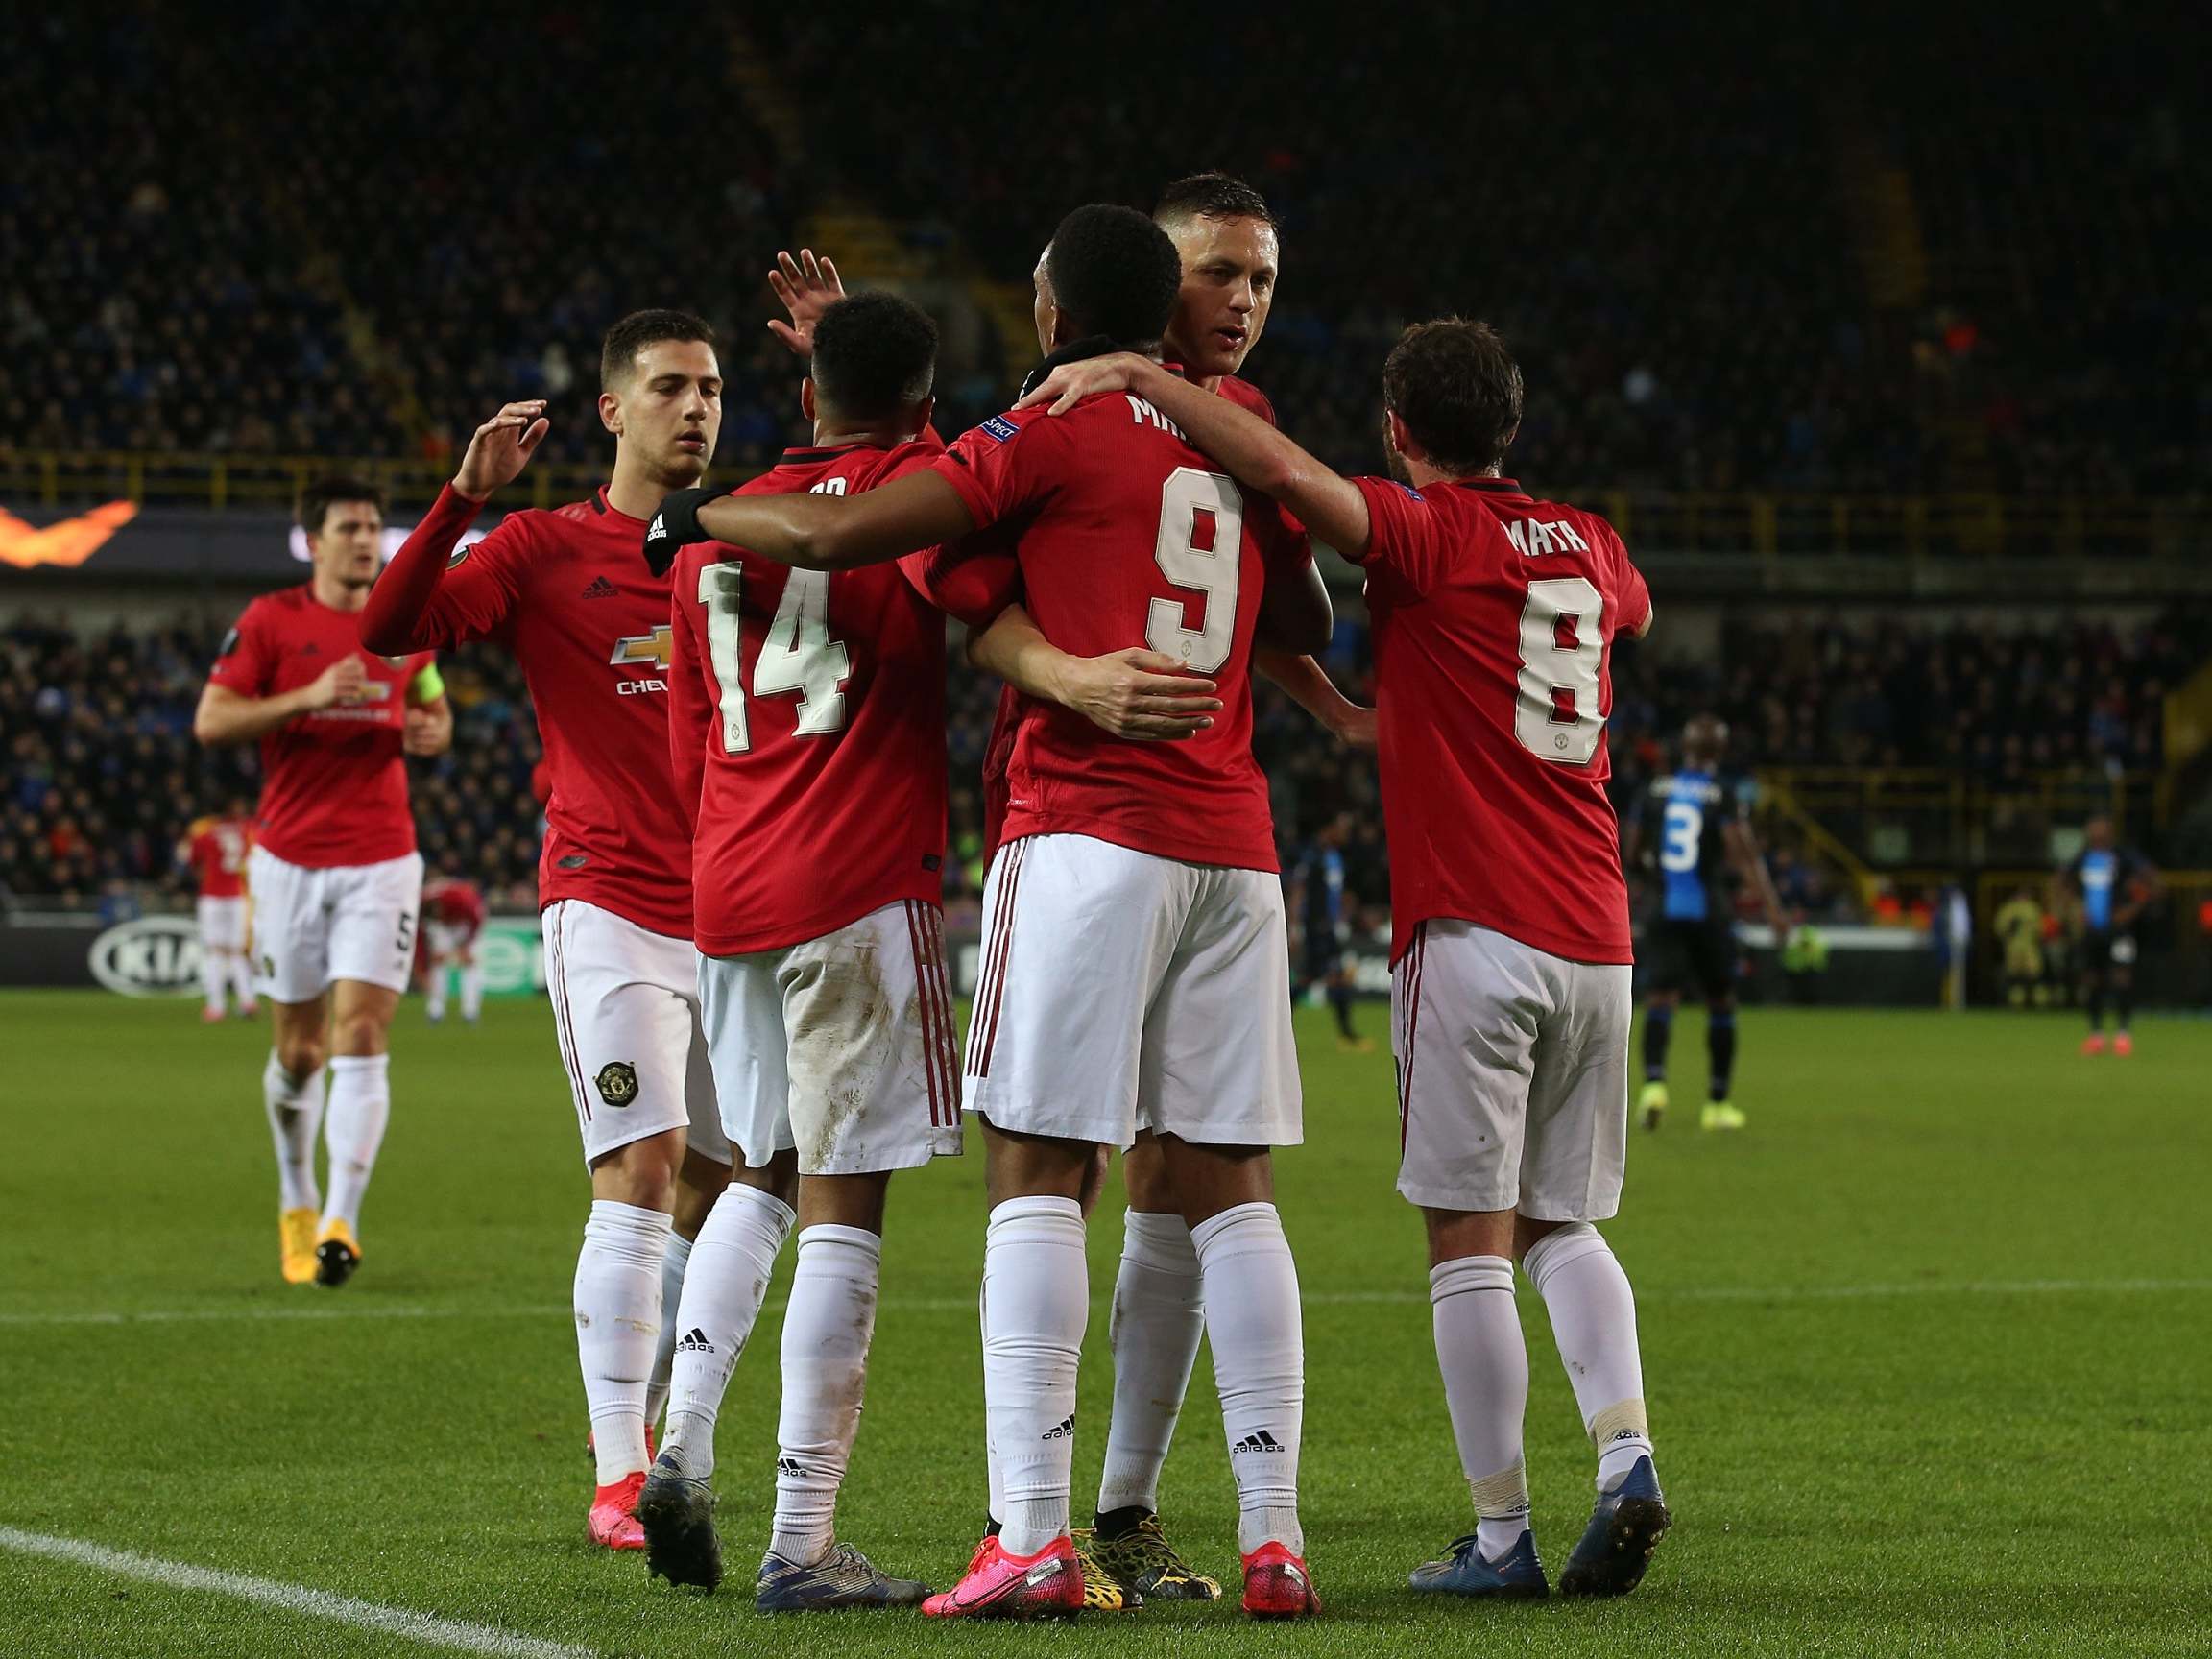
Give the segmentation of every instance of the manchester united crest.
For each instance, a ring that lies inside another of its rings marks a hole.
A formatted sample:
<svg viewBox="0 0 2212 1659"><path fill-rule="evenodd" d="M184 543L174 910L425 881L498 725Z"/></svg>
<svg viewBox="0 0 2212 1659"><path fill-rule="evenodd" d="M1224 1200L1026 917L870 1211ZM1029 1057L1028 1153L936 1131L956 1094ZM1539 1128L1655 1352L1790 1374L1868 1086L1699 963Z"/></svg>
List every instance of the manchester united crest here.
<svg viewBox="0 0 2212 1659"><path fill-rule="evenodd" d="M632 1063L616 1061L609 1063L598 1071L595 1080L597 1090L604 1101L611 1107L623 1108L633 1103L639 1093L636 1069Z"/></svg>

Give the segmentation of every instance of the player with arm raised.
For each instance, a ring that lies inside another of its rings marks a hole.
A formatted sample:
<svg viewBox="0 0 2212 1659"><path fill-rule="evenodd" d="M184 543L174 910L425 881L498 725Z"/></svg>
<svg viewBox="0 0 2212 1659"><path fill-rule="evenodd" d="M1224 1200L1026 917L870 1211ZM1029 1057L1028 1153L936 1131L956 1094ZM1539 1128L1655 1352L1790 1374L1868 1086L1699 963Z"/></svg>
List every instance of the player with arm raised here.
<svg viewBox="0 0 2212 1659"><path fill-rule="evenodd" d="M245 800L233 797L221 816L210 815L194 821L177 850L178 862L193 870L197 889L196 911L200 936L204 1022L222 1022L230 990L235 989L239 1018L252 1018L257 1011L247 942L249 904L245 871L252 841L252 827Z"/></svg>
<svg viewBox="0 0 2212 1659"><path fill-rule="evenodd" d="M254 599L224 640L194 716L194 736L210 747L258 742L263 782L247 876L255 901L252 946L258 990L273 1001L273 1049L263 1074L264 1099L279 1164L281 1267L287 1282L343 1286L360 1263L360 1210L390 1115L388 1043L391 1021L411 975L421 881L403 756L442 754L451 741L451 716L433 659L425 652L378 657L362 651L356 622L381 560L381 488L359 479L323 478L303 491L299 513L314 570L309 583ZM329 1199L319 1200L312 1166L319 1125L329 1149ZM325 1125L325 1061L331 1071Z"/></svg>
<svg viewBox="0 0 2212 1659"><path fill-rule="evenodd" d="M800 1178L796 1267L783 1327L775 1520L756 1588L761 1611L911 1605L929 1594L926 1584L887 1576L835 1534L835 1507L858 1427L878 1297L886 1192L892 1172L960 1151L956 1051L940 913L946 833L945 620L903 567L890 564L830 575L792 568L709 541L675 560L670 741L679 800L695 824L693 864L703 1009L726 1132L750 1163L796 1146ZM927 430L937 337L931 319L898 296L871 292L830 305L814 325L801 400L814 436L741 492L851 495L934 463L944 447ZM724 1307L757 1291L693 1268L676 1319L685 1335L673 1381L668 1434L639 1505L655 1573L712 1589L722 1575L710 1489L716 1415L736 1357Z"/></svg>
<svg viewBox="0 0 2212 1659"><path fill-rule="evenodd" d="M1128 354L1067 366L1024 403L1092 408L1116 390L1142 397L1248 487L1272 493L1320 539L1364 567L1375 628L1382 801L1392 854L1394 1011L1404 1154L1398 1189L1426 1214L1435 1338L1458 1449L1479 1516L1478 1528L1412 1575L1415 1588L1474 1596L1538 1596L1548 1588L1532 1539L1522 1449L1527 1362L1512 1296L1516 1255L1544 1301L1599 1460L1597 1508L1561 1578L1564 1593L1613 1596L1634 1588L1668 1524L1646 1423L1633 1299L1625 1275L1593 1224L1616 1213L1624 1160L1632 949L1615 817L1605 796L1610 641L1650 627L1649 592L1610 526L1579 509L1536 499L1500 472L1523 407L1521 373L1498 336L1483 324L1449 318L1408 328L1383 368L1384 428L1399 479L1343 479L1268 425Z"/></svg>
<svg viewBox="0 0 2212 1659"><path fill-rule="evenodd" d="M1644 1036L1645 1081L1638 1101L1638 1120L1647 1131L1659 1128L1669 1102L1665 1067L1673 1015L1685 989L1698 990L1707 1006L1708 1097L1699 1120L1706 1131L1742 1129L1745 1116L1729 1098L1737 1046L1736 982L1739 961L1730 872L1755 891L1779 950L1789 926L1749 819L1748 786L1722 773L1729 727L1716 715L1700 713L1684 727L1681 768L1653 781L1623 833L1623 864L1634 870L1648 839L1655 854L1660 878L1659 912L1649 943L1650 964Z"/></svg>
<svg viewBox="0 0 2212 1659"><path fill-rule="evenodd" d="M1072 1611L1083 1598L1068 1520L1076 1368L1088 1302L1080 1197L1097 1144L1128 1146L1141 1127L1160 1135L1199 1262L1239 1505L1247 1610L1261 1617L1315 1612L1296 1512L1296 1465L1303 1408L1303 1349L1294 1266L1271 1197L1270 1147L1298 1142L1301 1118L1286 990L1285 927L1264 781L1251 756L1248 673L1252 638L1264 603L1287 645L1310 649L1327 638L1328 602L1307 549L1273 506L1209 469L1174 425L1137 398L1101 398L1071 422L997 416L962 438L934 469L854 497L781 496L684 502L660 534L679 543L703 534L802 567L851 568L981 531L1011 552L1035 624L1060 649L1081 655L1116 647L1130 634L1219 685L1223 708L1209 727L1179 743L1122 742L1069 710L1027 705L1013 749L1006 830L985 898L986 964L965 1066L964 1103L983 1120L992 1208L984 1266L986 1401L1004 1487L1004 1531L984 1541L960 1586L924 1605L941 1618ZM1180 273L1173 246L1151 221L1127 209L1094 205L1068 216L1047 252L1043 330L1062 361L1120 346L1154 348L1171 314Z"/></svg>
<svg viewBox="0 0 2212 1659"><path fill-rule="evenodd" d="M726 1250L771 1260L790 1223L788 1165L738 1172L753 1228L733 1241L701 1228L730 1175L699 1016L687 826L672 790L668 760L669 585L638 565L637 539L669 489L696 482L710 462L721 420L721 376L709 328L688 313L647 309L619 320L604 340L599 417L616 443L611 481L588 499L554 510L513 512L478 542L459 543L492 493L520 475L547 428L541 402L510 403L476 431L456 475L377 583L363 619L363 637L380 649L493 639L516 655L531 690L551 785L540 876L548 991L592 1191L573 1288L576 1332L596 1469L587 1534L609 1549L644 1548L634 1509L650 1463L647 1437L672 1360L674 1309L688 1263Z"/></svg>

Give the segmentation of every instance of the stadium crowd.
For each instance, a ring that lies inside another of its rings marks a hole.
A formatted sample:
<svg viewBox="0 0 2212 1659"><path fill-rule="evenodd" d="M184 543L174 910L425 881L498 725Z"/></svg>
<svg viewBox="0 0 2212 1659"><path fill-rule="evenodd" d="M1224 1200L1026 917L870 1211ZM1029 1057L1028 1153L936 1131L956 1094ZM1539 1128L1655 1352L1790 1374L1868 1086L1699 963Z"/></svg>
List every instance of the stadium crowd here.
<svg viewBox="0 0 2212 1659"><path fill-rule="evenodd" d="M1731 763L1741 767L1827 765L1939 767L2026 790L2037 772L2103 773L2155 765L2162 692L2212 652L2212 621L2176 611L2149 627L1966 625L1922 630L1890 620L1729 626L1719 663L1623 645L1617 656L1612 739L1615 805L1628 811L1670 758L1669 745L1692 712L1717 710L1732 725ZM8 733L0 792L0 892L84 906L136 894L161 902L188 891L173 851L182 825L256 787L253 750L205 750L191 742L191 716L216 639L208 628L182 621L146 631L77 635L60 622L24 618L0 631L0 731ZM411 763L420 839L428 866L468 873L498 909L533 910L540 805L533 784L541 754L525 685L507 653L471 646L442 660L456 712L456 739L447 757ZM1321 826L1349 811L1355 827L1344 855L1348 889L1364 913L1386 903L1388 881L1373 757L1330 743L1282 691L1262 681L1256 691L1255 749L1268 776L1286 870ZM972 914L982 883L979 770L998 685L957 664L951 671L950 912ZM1356 700L1373 695L1365 622L1343 614L1327 661L1334 678ZM1846 902L1837 886L1784 844L1777 876L1792 904L1831 916Z"/></svg>
<svg viewBox="0 0 2212 1659"><path fill-rule="evenodd" d="M438 70L482 58L474 14L416 0L379 10L374 96L358 92L359 48L293 2L262 0L208 34L180 12L41 13L36 47L0 60L15 154L0 193L0 430L26 446L440 456L508 397L552 398L551 460L595 460L605 447L590 409L598 335L621 311L656 301L698 308L724 332L724 466L756 464L791 427L792 366L761 326L765 261L831 188L885 210L926 258L959 244L995 278L1023 280L1046 227L1084 197L1139 201L1200 164L1243 172L1284 217L1283 296L1252 371L1301 437L1336 465L1374 465L1376 367L1404 321L1446 308L1486 314L1514 341L1529 383L1516 469L1551 489L2005 490L2035 493L2186 490L2207 460L2207 352L2204 156L2182 142L2183 71L2125 30L1888 41L1608 13L1592 29L1572 9L1515 21L1511 71L1472 86L1460 54L1425 50L1452 8L1437 0L1362 14L1357 28L1279 31L1258 74L1232 41L1163 43L1161 12L1130 7L1088 18L1082 76L1062 74L1057 38L934 0L852 26L842 14L752 9L753 44L704 24L690 73L712 118L674 139L650 99L561 96L548 119L547 89L650 84L665 73L664 43L617 10L562 8L507 17L466 99L442 96ZM731 74L746 51L763 51L803 124L804 168L783 166ZM1875 239L1852 206L1870 168L1904 176L1917 218L1899 247ZM947 429L988 414L1018 365L993 363L948 398ZM922 63L948 119L918 138L894 97ZM1887 259L1927 271L1909 298L1878 299L1869 267ZM1054 119L992 118L1014 89L1050 84ZM1166 60L1206 84L1205 98L1151 96ZM2080 146L2051 141L2084 105L2107 112ZM1727 97L1682 101L1681 84L1726 85ZM1436 142L1434 109L1456 112L1450 143Z"/></svg>

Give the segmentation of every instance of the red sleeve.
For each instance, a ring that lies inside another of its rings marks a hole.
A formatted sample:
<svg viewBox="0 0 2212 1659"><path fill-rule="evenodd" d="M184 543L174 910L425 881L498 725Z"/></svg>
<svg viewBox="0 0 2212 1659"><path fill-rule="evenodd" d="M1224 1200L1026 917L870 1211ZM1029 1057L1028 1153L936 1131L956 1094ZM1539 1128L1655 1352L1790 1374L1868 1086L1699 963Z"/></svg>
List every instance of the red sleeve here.
<svg viewBox="0 0 2212 1659"><path fill-rule="evenodd" d="M705 749L716 712L719 689L711 681L710 658L703 638L709 607L698 599L702 572L709 563L704 550L688 549L680 554L673 571L671 650L668 677L668 738L675 796L688 829L695 834L705 770Z"/></svg>
<svg viewBox="0 0 2212 1659"><path fill-rule="evenodd" d="M276 656L276 647L262 600L252 601L223 639L207 680L242 695L255 698L266 696Z"/></svg>
<svg viewBox="0 0 2212 1659"><path fill-rule="evenodd" d="M387 654L449 647L493 634L508 618L519 594L518 568L524 535L519 519L510 517L478 542L455 550L482 505L455 493L448 484L378 578L361 618L361 638L370 650Z"/></svg>
<svg viewBox="0 0 2212 1659"><path fill-rule="evenodd" d="M1615 637L1624 633L1633 635L1646 624L1652 613L1652 603L1646 580L1630 560L1617 534L1612 534L1611 539L1618 563L1614 614L1616 620Z"/></svg>
<svg viewBox="0 0 2212 1659"><path fill-rule="evenodd" d="M1019 564L1009 551L977 548L966 541L907 555L899 562L905 578L926 601L973 628L986 628L1005 609L1022 597L1022 587Z"/></svg>
<svg viewBox="0 0 2212 1659"><path fill-rule="evenodd" d="M1378 577L1398 589L1401 600L1417 599L1443 577L1450 565L1452 549L1431 507L1418 492L1392 479L1361 477L1351 480L1365 499L1371 517L1367 545L1357 553L1343 549L1345 558L1367 568L1371 581Z"/></svg>
<svg viewBox="0 0 2212 1659"><path fill-rule="evenodd" d="M961 497L979 530L1042 504L1051 493L1057 469L1053 463L1067 443L1065 421L1036 411L995 416L961 436L932 467Z"/></svg>
<svg viewBox="0 0 2212 1659"><path fill-rule="evenodd" d="M1248 495L1246 520L1262 558L1269 582L1300 577L1315 563L1310 538L1297 520L1271 496Z"/></svg>

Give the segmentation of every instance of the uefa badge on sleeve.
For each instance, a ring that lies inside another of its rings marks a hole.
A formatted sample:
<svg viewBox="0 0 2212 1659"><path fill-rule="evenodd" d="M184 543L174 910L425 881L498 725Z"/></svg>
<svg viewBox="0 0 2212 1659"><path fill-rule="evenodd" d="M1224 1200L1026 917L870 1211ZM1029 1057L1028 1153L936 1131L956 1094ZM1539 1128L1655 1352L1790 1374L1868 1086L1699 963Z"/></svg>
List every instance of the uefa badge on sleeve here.
<svg viewBox="0 0 2212 1659"><path fill-rule="evenodd" d="M609 1063L600 1070L595 1078L596 1089L607 1105L615 1108L625 1108L634 1102L639 1093L636 1069L632 1063L616 1061Z"/></svg>

